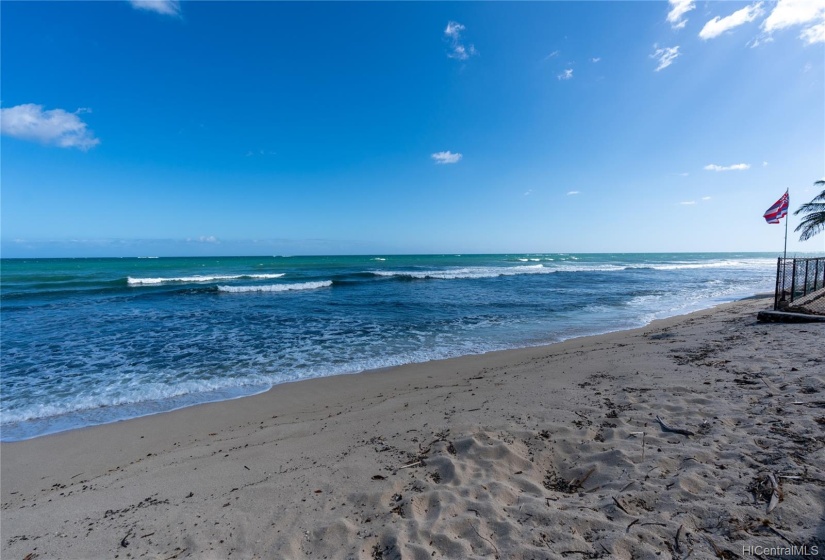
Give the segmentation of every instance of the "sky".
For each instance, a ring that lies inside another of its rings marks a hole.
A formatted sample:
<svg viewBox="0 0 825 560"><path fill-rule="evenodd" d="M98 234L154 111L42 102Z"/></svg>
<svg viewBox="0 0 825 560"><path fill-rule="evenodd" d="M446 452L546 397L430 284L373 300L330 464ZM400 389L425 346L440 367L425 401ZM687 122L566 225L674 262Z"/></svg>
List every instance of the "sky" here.
<svg viewBox="0 0 825 560"><path fill-rule="evenodd" d="M776 2L701 2L693 0L613 2L249 2L124 0L93 2L1 2L0 11L0 254L4 257L597 252L782 251L785 225L768 225L761 215L789 188L791 212L823 190L812 183L825 177L825 0L780 0ZM789 215L788 252L825 251L825 234L802 243L793 231L801 217Z"/></svg>

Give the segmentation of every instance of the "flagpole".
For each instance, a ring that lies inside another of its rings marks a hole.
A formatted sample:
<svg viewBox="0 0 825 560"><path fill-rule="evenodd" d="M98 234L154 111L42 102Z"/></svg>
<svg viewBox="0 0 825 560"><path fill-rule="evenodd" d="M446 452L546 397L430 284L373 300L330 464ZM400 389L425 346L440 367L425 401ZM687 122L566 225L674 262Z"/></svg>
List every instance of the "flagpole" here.
<svg viewBox="0 0 825 560"><path fill-rule="evenodd" d="M784 249L783 258L786 259L787 257L787 243L788 227L789 217L786 211L786 217L785 215L786 223L785 234ZM786 194L789 194L789 189L786 189ZM789 196L788 199L789 201Z"/></svg>
<svg viewBox="0 0 825 560"><path fill-rule="evenodd" d="M787 211L785 217L786 222L785 235L783 256L782 279L782 296L784 299L785 281L787 261L787 241L788 227L789 217ZM788 207L789 205L789 189L786 189L786 195L788 195Z"/></svg>

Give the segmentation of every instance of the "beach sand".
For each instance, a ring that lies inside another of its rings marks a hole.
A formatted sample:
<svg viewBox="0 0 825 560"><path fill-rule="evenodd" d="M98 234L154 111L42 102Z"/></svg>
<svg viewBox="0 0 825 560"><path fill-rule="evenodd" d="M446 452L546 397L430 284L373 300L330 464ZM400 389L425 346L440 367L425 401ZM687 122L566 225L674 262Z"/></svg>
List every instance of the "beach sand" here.
<svg viewBox="0 0 825 560"><path fill-rule="evenodd" d="M751 557L742 547L806 545L825 557L825 324L757 324L756 312L771 305L768 299L750 299L650 324L645 328L566 341L555 345L486 354L283 385L256 396L2 445L2 558L217 558L682 558ZM694 432L690 436L666 430L656 419L658 414L668 427ZM768 512L774 493L769 474L776 480L776 505Z"/></svg>

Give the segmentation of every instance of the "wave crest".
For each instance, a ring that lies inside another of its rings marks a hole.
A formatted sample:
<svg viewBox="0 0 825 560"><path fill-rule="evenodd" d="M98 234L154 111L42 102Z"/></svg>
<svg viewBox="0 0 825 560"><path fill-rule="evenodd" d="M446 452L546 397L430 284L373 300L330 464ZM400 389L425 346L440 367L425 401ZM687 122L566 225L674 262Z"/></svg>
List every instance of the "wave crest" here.
<svg viewBox="0 0 825 560"><path fill-rule="evenodd" d="M333 281L318 281L314 282L310 282L287 284L278 284L247 286L218 286L219 292L236 293L263 292L273 292L294 291L318 289L331 286Z"/></svg>
<svg viewBox="0 0 825 560"><path fill-rule="evenodd" d="M271 273L269 274L254 274L232 275L199 275L180 277L135 278L131 277L126 278L129 285L154 285L166 283L184 283L193 282L197 283L245 279L274 279L283 277L285 273Z"/></svg>

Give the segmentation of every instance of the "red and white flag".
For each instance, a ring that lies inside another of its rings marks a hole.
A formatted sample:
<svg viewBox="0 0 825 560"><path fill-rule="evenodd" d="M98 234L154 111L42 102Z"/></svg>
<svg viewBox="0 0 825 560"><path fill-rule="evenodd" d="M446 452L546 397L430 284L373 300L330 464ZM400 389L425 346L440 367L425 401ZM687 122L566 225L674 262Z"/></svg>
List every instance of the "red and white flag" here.
<svg viewBox="0 0 825 560"><path fill-rule="evenodd" d="M786 217L789 206L789 195L787 190L780 199L765 212L764 217L769 224L779 224L781 218Z"/></svg>

